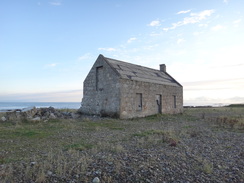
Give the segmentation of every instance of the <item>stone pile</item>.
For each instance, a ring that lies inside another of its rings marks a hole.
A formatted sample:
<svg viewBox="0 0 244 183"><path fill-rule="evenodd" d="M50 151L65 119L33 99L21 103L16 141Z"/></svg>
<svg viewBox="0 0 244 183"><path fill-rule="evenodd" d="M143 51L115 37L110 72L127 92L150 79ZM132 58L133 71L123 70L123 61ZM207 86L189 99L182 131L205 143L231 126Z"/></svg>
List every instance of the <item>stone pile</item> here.
<svg viewBox="0 0 244 183"><path fill-rule="evenodd" d="M5 121L27 120L32 121L47 121L50 119L54 119L58 118L67 119L78 118L79 116L78 114L70 112L64 112L57 110L56 109L52 107L44 108L29 107L27 108L21 109L17 109L12 111L6 112L5 116L0 120Z"/></svg>

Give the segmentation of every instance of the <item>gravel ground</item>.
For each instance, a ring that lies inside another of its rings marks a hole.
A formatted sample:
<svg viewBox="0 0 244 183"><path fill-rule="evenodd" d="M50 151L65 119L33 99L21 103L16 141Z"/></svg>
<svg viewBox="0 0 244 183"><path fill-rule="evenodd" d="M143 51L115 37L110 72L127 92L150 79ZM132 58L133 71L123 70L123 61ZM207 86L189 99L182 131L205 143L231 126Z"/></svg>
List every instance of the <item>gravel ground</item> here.
<svg viewBox="0 0 244 183"><path fill-rule="evenodd" d="M67 182L71 183L82 182L141 182L156 183L173 182L177 183L198 182L234 182L239 183L244 182L244 134L242 130L239 130L221 127L198 117L194 117L187 115L168 116L163 115L152 118L129 120L115 120L114 125L112 119L90 119L85 122L72 121L67 129L54 134L50 140L50 144L45 149L45 143L40 141L41 148L35 150L28 155L29 159L8 163L1 163L0 168L1 182ZM68 148L61 148L60 143L65 143L70 142L72 145ZM77 145L77 139L83 139L82 146ZM75 125L79 122L79 126Z"/></svg>

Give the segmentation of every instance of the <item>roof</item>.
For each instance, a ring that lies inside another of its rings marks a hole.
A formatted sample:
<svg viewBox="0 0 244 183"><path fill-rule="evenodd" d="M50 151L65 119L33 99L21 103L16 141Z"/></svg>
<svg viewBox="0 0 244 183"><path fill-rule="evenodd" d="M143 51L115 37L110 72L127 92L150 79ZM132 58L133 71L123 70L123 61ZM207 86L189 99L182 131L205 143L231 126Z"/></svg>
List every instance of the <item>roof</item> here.
<svg viewBox="0 0 244 183"><path fill-rule="evenodd" d="M124 79L128 79L137 81L148 82L152 83L168 85L175 86L183 86L179 83L171 76L166 72L142 66L129 63L122 61L117 60L110 58L104 57L103 55L103 57L106 61L115 71L120 77Z"/></svg>

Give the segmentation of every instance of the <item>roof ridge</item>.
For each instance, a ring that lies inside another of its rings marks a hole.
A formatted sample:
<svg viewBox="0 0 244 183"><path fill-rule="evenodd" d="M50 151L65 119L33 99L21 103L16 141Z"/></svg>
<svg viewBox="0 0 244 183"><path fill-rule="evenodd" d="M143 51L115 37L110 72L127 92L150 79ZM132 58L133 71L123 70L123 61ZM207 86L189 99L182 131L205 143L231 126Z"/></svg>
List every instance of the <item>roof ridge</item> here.
<svg viewBox="0 0 244 183"><path fill-rule="evenodd" d="M123 62L123 63L137 66L144 68L150 69L156 71L161 72L165 72L163 71L162 71L152 68L144 66L137 64L131 63L124 61L119 60L107 57L105 57L103 58L113 60L119 62ZM165 73L167 73L166 71ZM108 62L109 62L109 61L108 60Z"/></svg>

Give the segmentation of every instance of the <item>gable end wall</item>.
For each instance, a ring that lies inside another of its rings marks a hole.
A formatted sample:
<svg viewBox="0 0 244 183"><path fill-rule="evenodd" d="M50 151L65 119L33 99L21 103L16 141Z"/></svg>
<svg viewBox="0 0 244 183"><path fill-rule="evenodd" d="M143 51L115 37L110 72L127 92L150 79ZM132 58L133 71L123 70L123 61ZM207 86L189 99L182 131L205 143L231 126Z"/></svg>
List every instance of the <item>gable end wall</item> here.
<svg viewBox="0 0 244 183"><path fill-rule="evenodd" d="M93 114L97 115L106 116L119 117L120 100L119 83L119 77L103 58L101 55L96 61L93 66L86 78L83 84L83 95L81 112L85 114ZM101 68L101 71L99 75L97 75L98 69L96 68ZM99 81L99 83L97 83L97 78Z"/></svg>

